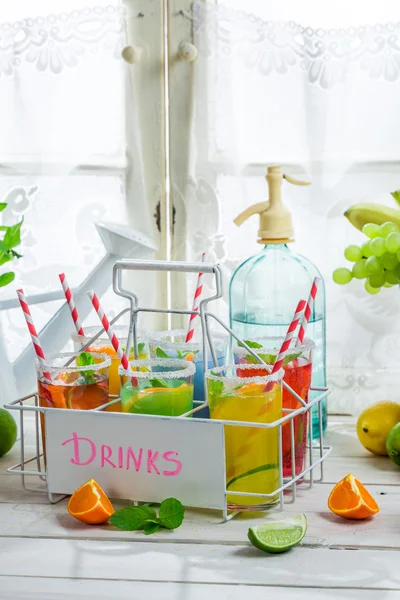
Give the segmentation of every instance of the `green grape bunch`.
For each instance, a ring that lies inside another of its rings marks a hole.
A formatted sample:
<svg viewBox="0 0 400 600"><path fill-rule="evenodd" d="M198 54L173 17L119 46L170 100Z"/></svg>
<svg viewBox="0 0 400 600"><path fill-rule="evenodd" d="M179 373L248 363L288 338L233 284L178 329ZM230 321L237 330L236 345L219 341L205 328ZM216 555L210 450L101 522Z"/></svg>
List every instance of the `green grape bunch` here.
<svg viewBox="0 0 400 600"><path fill-rule="evenodd" d="M353 245L347 246L344 251L345 258L353 264L351 269L345 267L337 268L333 273L333 281L340 285L344 285L355 279L365 280L364 287L369 294L378 294L382 287L389 288L400 283L400 227L392 222L386 222L381 225L369 222L361 228L367 239L361 246Z"/></svg>

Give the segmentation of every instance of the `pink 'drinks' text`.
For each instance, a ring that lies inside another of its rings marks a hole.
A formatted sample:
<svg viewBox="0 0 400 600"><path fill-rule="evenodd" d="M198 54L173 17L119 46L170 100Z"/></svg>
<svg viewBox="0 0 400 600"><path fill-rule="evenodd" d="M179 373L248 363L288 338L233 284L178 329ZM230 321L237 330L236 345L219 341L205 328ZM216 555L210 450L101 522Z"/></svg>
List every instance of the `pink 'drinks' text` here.
<svg viewBox="0 0 400 600"><path fill-rule="evenodd" d="M77 466L85 466L97 461L101 468L115 468L128 470L133 468L136 472L145 471L150 474L168 476L178 476L182 469L182 464L178 457L178 453L172 450L161 452L157 450L140 448L134 449L129 446L125 448L121 446L114 448L105 444L97 444L88 437L80 437L76 432L72 432L72 437L62 442L61 446L66 446L71 444L71 448L73 455L70 459L71 463Z"/></svg>

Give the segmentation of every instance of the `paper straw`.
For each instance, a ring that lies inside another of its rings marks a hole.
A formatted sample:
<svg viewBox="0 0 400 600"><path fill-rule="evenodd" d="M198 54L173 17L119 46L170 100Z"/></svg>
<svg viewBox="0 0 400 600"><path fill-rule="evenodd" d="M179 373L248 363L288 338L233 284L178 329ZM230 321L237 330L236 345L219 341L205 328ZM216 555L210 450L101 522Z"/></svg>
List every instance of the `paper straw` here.
<svg viewBox="0 0 400 600"><path fill-rule="evenodd" d="M74 301L72 292L68 284L65 274L61 273L59 276L69 308L71 313L72 319L74 323L78 335L85 336L84 331L81 325L77 309Z"/></svg>
<svg viewBox="0 0 400 600"><path fill-rule="evenodd" d="M97 296L93 290L88 292L88 295L91 300L93 306L96 311L103 326L107 334L114 349L117 354L124 369L129 370L129 363L127 358L117 337L114 332L113 328L110 324L108 319L101 307L99 300Z"/></svg>
<svg viewBox="0 0 400 600"><path fill-rule="evenodd" d="M193 300L192 311L196 311L196 314L191 314L189 320L188 331L184 342L189 342L192 340L194 333L194 321L198 314L200 302L203 286L204 272L199 272L198 277L197 284ZM206 253L204 252L202 255L202 262L204 262Z"/></svg>
<svg viewBox="0 0 400 600"><path fill-rule="evenodd" d="M22 289L18 289L17 293L19 300L26 322L31 337L35 352L39 362L42 364L45 362L45 356L39 340L37 332L33 322L29 307ZM43 372L44 377L50 384L52 380L51 376L49 372Z"/></svg>
<svg viewBox="0 0 400 600"><path fill-rule="evenodd" d="M312 312L313 306L318 289L318 286L321 280L319 277L315 277L313 281L309 296L300 327L297 341L295 345L297 346L302 344L304 339L307 326Z"/></svg>
<svg viewBox="0 0 400 600"><path fill-rule="evenodd" d="M271 375L275 373L282 368L285 356L297 328L300 319L306 305L305 300L300 300L297 306L292 320L289 326L285 337L275 361L275 362L271 371ZM265 391L270 391L273 386L273 382L269 382L266 386Z"/></svg>

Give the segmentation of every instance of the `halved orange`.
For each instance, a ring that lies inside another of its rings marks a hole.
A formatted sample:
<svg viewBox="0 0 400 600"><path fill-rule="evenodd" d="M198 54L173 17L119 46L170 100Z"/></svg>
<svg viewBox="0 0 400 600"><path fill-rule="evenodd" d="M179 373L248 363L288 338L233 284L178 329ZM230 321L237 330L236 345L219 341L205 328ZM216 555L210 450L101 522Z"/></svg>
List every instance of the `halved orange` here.
<svg viewBox="0 0 400 600"><path fill-rule="evenodd" d="M241 387L237 390L235 390L237 395L245 395L256 396L261 394L265 392L266 383L258 383L254 382L252 383L246 384Z"/></svg>
<svg viewBox="0 0 400 600"><path fill-rule="evenodd" d="M110 501L105 493L99 485L94 479L90 479L75 491L69 500L67 509L71 516L84 523L89 524L101 524L107 522L109 518L115 511Z"/></svg>
<svg viewBox="0 0 400 600"><path fill-rule="evenodd" d="M328 499L328 508L335 514L344 518L351 519L365 519L379 512L379 506L361 482L356 479L352 474L348 474L333 488Z"/></svg>

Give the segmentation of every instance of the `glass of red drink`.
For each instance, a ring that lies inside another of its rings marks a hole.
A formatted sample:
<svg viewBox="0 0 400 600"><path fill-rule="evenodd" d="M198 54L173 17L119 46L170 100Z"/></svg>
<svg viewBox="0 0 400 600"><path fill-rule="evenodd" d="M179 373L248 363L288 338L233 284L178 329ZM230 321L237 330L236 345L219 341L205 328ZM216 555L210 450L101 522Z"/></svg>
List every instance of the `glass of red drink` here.
<svg viewBox="0 0 400 600"><path fill-rule="evenodd" d="M283 379L307 404L311 385L312 365L312 355L315 345L312 341L306 338L302 345L289 348L286 353L283 366L285 374ZM292 461L291 432L290 421L285 422L282 428L283 477L286 481L301 473L305 465L305 454L307 439L308 411L293 417L294 433L294 448L293 446L295 472L293 474ZM248 340L244 340L260 357L265 363L273 365L284 338L275 337ZM244 347L234 346L233 351L235 364L255 364L254 371L254 376L264 376L268 371L260 366L256 366L257 361ZM287 389L283 388L282 402L284 415L303 406ZM241 376L239 368L237 375Z"/></svg>

